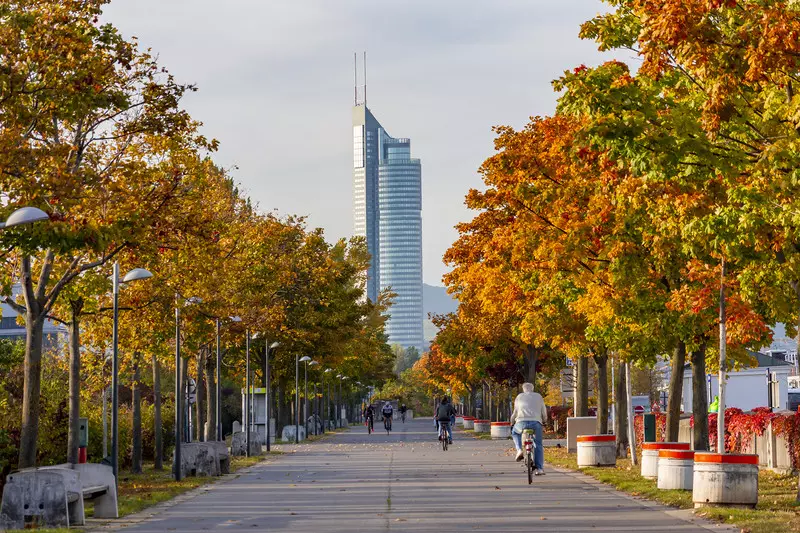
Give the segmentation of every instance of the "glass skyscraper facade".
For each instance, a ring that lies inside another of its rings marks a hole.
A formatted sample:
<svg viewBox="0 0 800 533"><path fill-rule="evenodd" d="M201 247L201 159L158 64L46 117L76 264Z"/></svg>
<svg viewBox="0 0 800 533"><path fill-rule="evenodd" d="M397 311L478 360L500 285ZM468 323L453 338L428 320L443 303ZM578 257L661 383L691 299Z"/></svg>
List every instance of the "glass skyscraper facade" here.
<svg viewBox="0 0 800 533"><path fill-rule="evenodd" d="M396 294L387 325L390 344L398 344L404 347L416 347L421 353L425 348L423 328L422 281L421 161L411 157L410 139L394 138L389 135L365 105L361 104L353 107L354 173L354 234L365 236L372 259L367 282L367 296L375 301L380 291L388 288Z"/></svg>

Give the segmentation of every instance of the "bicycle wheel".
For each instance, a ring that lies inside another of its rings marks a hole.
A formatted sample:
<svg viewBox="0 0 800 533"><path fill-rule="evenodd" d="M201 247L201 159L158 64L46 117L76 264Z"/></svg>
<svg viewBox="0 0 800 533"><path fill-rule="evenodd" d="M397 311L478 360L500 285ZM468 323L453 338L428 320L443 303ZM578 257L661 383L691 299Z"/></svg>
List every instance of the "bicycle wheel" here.
<svg viewBox="0 0 800 533"><path fill-rule="evenodd" d="M533 458L530 453L526 453L526 462L528 481L529 484L532 484L533 480L534 470L534 463Z"/></svg>
<svg viewBox="0 0 800 533"><path fill-rule="evenodd" d="M371 434L372 432L372 426L371 421L368 420L367 424L368 430L368 434Z"/></svg>
<svg viewBox="0 0 800 533"><path fill-rule="evenodd" d="M443 431L441 436L442 444L443 451L447 451L448 447L448 442L447 433Z"/></svg>

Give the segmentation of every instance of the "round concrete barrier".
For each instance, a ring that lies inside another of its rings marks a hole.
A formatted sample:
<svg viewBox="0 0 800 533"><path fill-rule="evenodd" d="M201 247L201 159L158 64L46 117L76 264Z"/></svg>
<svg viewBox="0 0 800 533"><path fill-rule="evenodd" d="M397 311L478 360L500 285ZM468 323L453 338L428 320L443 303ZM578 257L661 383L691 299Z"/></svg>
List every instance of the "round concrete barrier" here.
<svg viewBox="0 0 800 533"><path fill-rule="evenodd" d="M456 425L459 426L463 426L464 424L464 416L459 415L459 416L456 417Z"/></svg>
<svg viewBox="0 0 800 533"><path fill-rule="evenodd" d="M579 435L577 438L577 463L579 468L595 466L612 466L616 465L616 437L613 435Z"/></svg>
<svg viewBox="0 0 800 533"><path fill-rule="evenodd" d="M690 450L690 443L668 442L644 442L642 448L641 475L648 479L657 479L658 475L658 459L660 450L676 449L677 450Z"/></svg>
<svg viewBox="0 0 800 533"><path fill-rule="evenodd" d="M511 427L510 422L491 422L491 437L494 439L508 439L511 435Z"/></svg>
<svg viewBox="0 0 800 533"><path fill-rule="evenodd" d="M658 451L657 470L657 488L667 490L692 490L693 482L694 458L694 451L686 449L662 449Z"/></svg>
<svg viewBox="0 0 800 533"><path fill-rule="evenodd" d="M466 429L474 429L474 424L475 418L473 417L472 417L467 416L463 417L463 428Z"/></svg>
<svg viewBox="0 0 800 533"><path fill-rule="evenodd" d="M758 455L752 454L723 454L707 452L696 452L694 458L693 483L693 500L695 508L711 505L718 506L749 508L754 508L758 501Z"/></svg>
<svg viewBox="0 0 800 533"><path fill-rule="evenodd" d="M479 420L475 419L473 424L473 428L475 433L489 433L491 430L491 422L488 420Z"/></svg>

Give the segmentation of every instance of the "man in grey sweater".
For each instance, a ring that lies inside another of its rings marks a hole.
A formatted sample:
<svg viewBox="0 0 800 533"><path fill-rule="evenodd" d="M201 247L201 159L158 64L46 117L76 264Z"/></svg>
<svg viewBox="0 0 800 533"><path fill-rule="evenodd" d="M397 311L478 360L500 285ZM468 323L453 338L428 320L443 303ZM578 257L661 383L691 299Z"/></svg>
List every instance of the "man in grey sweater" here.
<svg viewBox="0 0 800 533"><path fill-rule="evenodd" d="M516 460L521 461L525 455L522 449L521 436L524 429L534 429L536 446L534 456L536 475L544 475L543 467L544 457L542 439L543 425L547 418L547 413L543 398L539 393L534 392L533 384L525 382L522 386L523 392L516 397L514 403L514 409L510 419L512 427L512 437L517 451Z"/></svg>

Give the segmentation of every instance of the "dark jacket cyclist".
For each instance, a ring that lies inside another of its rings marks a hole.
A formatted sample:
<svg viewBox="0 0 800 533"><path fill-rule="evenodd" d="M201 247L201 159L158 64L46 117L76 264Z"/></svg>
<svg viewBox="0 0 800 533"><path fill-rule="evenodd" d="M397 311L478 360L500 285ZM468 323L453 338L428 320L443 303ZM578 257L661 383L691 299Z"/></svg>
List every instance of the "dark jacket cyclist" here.
<svg viewBox="0 0 800 533"><path fill-rule="evenodd" d="M440 404L437 407L435 416L437 424L437 430L439 424L444 424L448 432L448 437L449 443L452 443L452 436L451 419L456 414L455 410L446 397L443 397Z"/></svg>

